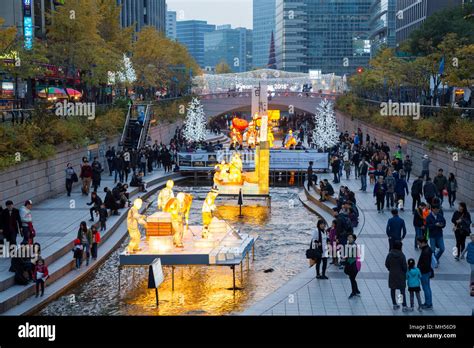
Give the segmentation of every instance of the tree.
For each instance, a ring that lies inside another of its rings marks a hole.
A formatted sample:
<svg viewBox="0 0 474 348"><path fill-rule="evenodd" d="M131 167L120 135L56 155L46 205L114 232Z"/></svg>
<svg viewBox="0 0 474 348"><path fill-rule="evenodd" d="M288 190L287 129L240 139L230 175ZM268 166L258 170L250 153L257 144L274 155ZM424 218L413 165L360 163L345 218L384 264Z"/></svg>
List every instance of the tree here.
<svg viewBox="0 0 474 348"><path fill-rule="evenodd" d="M337 125L333 108L333 104L326 99L323 99L317 108L315 118L315 128L313 131L313 140L317 148L325 150L326 149L336 145L339 140L339 134L337 130Z"/></svg>
<svg viewBox="0 0 474 348"><path fill-rule="evenodd" d="M421 27L416 30L411 34L409 39L411 52L416 55L428 55L432 53L444 39L448 33L455 33L459 38L468 40L468 44L474 44L474 22L464 18L468 15L474 13L474 8L472 4L467 4L460 6L439 11L428 17Z"/></svg>
<svg viewBox="0 0 474 348"><path fill-rule="evenodd" d="M4 54L10 51L10 49L9 49L14 41L17 33L17 31L16 27L6 27L6 29L3 25L5 21L4 19L0 17L0 54Z"/></svg>
<svg viewBox="0 0 474 348"><path fill-rule="evenodd" d="M202 141L206 139L206 120L205 116L201 102L197 98L193 98L191 102L188 104L187 113L183 134L186 140L190 142L198 142Z"/></svg>
<svg viewBox="0 0 474 348"><path fill-rule="evenodd" d="M232 73L232 70L228 64L223 60L217 64L215 68L215 70L216 74L223 74Z"/></svg>

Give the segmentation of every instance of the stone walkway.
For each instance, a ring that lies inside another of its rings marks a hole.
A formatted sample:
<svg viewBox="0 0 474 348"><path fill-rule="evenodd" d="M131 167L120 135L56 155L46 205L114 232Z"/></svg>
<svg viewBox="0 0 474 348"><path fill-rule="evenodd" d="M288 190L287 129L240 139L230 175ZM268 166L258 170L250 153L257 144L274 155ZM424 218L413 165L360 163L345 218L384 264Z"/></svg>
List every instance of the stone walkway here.
<svg viewBox="0 0 474 348"><path fill-rule="evenodd" d="M378 214L372 197L373 185L368 184L368 192L359 192L360 182L352 177L348 180L342 179L340 184L333 184L337 192L341 184L347 186L356 193L356 197L361 216L361 224L355 231L359 236L356 243L364 247L365 259L362 263L362 268L356 279L361 293L361 297L349 300L348 297L351 292L349 279L342 271L332 265L328 265L327 280L315 279L315 267L310 268L295 277L275 292L242 313L244 315L472 315L474 306L474 298L469 296L470 265L464 260L458 262L454 260L453 251L455 244L451 220L453 209L448 208L448 202L444 201L444 214L448 224L444 230L445 252L442 256L439 268L435 270L435 278L430 281L433 295L433 310L420 312L416 311L404 313L400 310L393 310L388 285L388 272L384 265L388 250L388 242L385 232L387 220L391 216L390 211L386 209L384 214ZM400 211L400 216L404 219L407 227L407 235L404 242L403 251L407 259L413 258L417 261L420 253L414 249L415 232L412 224L411 197L408 195L404 213ZM322 173L319 178L327 178L332 182L332 175ZM311 194L316 195L312 189ZM324 217L327 213L322 212ZM415 298L415 309L417 304Z"/></svg>

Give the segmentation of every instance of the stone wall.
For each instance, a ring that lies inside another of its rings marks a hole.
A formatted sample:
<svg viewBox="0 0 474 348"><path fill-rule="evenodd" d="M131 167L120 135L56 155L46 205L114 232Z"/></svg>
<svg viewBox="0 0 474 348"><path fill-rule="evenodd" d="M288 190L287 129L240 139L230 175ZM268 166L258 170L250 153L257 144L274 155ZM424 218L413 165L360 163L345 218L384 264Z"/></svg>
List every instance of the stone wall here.
<svg viewBox="0 0 474 348"><path fill-rule="evenodd" d="M65 186L65 169L68 162L72 163L78 175L80 170L79 165L83 156L87 156L92 160L93 156L97 156L105 169L107 169L107 164L105 158L105 153L108 146L117 146L119 137L87 147L83 147L74 149L67 146L63 146L58 149L56 155L46 160L31 160L17 165L0 172L0 204L4 205L6 200L11 200L18 206L23 205L24 201L30 199L36 203L66 191ZM182 124L182 120L175 123L157 126L150 129L150 135L153 144L155 140L168 144L172 137L174 136L176 127Z"/></svg>
<svg viewBox="0 0 474 348"><path fill-rule="evenodd" d="M463 201L467 203L469 208L474 209L474 159L465 155L459 154L457 162L453 160L453 154L442 148L436 148L429 149L424 142L375 126L363 122L340 113L336 113L339 130L343 132L347 130L350 134L360 128L364 135L364 142L367 132L373 140L387 142L393 154L397 145L401 145L404 155L407 154L412 158L413 164L412 176L421 174L421 163L422 157L425 153L430 157L432 161L430 165L430 176L432 177L437 174L438 169L442 168L446 176L452 172L455 176L458 183L457 202Z"/></svg>

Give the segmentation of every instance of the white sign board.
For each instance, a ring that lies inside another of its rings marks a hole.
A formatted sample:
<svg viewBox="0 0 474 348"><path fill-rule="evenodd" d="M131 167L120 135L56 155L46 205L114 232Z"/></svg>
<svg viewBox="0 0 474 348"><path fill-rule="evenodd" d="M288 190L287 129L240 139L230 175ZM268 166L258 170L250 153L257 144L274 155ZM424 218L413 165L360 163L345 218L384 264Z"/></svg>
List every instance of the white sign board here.
<svg viewBox="0 0 474 348"><path fill-rule="evenodd" d="M322 71L320 70L309 70L309 78L312 80L317 80L321 79L321 75Z"/></svg>
<svg viewBox="0 0 474 348"><path fill-rule="evenodd" d="M153 262L149 267L149 273L148 288L157 288L162 284L164 280L164 276L160 258L156 258Z"/></svg>

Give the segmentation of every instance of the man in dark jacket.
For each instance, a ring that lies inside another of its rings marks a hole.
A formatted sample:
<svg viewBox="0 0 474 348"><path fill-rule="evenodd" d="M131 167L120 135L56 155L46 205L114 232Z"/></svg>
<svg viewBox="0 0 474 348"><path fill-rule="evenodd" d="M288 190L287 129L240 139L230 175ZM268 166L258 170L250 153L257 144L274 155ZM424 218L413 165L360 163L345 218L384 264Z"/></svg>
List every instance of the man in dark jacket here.
<svg viewBox="0 0 474 348"><path fill-rule="evenodd" d="M340 165L340 161L338 157L336 156L334 156L334 157L331 164L332 170L334 177L333 183L339 183L340 181L339 175Z"/></svg>
<svg viewBox="0 0 474 348"><path fill-rule="evenodd" d="M434 177L433 182L436 188L437 192L437 196L440 200L440 204L442 205L443 201L443 190L447 190L448 184L447 178L443 175L443 169L438 169L438 174Z"/></svg>
<svg viewBox="0 0 474 348"><path fill-rule="evenodd" d="M391 290L391 297L394 310L399 309L400 307L396 300L396 289L400 290L403 298L403 304L402 302L404 312L408 310L406 302L406 292L405 294L406 283L407 263L406 258L402 251L402 242L398 240L393 242L393 247L387 256L385 263L386 268L389 272L389 276L388 283Z"/></svg>
<svg viewBox="0 0 474 348"><path fill-rule="evenodd" d="M428 177L423 187L423 192L425 199L428 204L432 204L433 200L436 196L437 195L436 188L436 187L431 180L432 179Z"/></svg>
<svg viewBox="0 0 474 348"><path fill-rule="evenodd" d="M112 191L108 188L107 187L103 190L106 194L105 198L104 199L104 203L106 208L111 210L111 215L120 215L120 213L118 211L118 205L115 200L113 196Z"/></svg>
<svg viewBox="0 0 474 348"><path fill-rule="evenodd" d="M443 229L446 225L446 221L444 217L442 212L439 207L432 207L430 214L426 217L426 228L428 229L431 251L435 252L435 256L438 261L445 250L443 235ZM438 251L436 252L437 247Z"/></svg>
<svg viewBox="0 0 474 348"><path fill-rule="evenodd" d="M412 212L414 213L416 208L421 204L421 196L423 192L423 177L419 176L413 183L411 188L412 204Z"/></svg>
<svg viewBox="0 0 474 348"><path fill-rule="evenodd" d="M14 244L16 245L16 239L22 225L20 214L18 209L14 208L14 203L10 200L6 202L6 209L3 209L0 215L0 225L2 229L1 231L4 237L11 245Z"/></svg>
<svg viewBox="0 0 474 348"><path fill-rule="evenodd" d="M425 303L421 306L423 310L424 309L432 309L432 294L430 286L430 279L432 272L431 263L432 255L432 251L428 244L427 240L423 237L420 237L416 240L418 241L418 245L421 251L417 266L420 270L421 274L421 283L425 299Z"/></svg>
<svg viewBox="0 0 474 348"><path fill-rule="evenodd" d="M364 156L361 161L357 170L357 166L355 170L357 172L358 169L359 173L359 174L361 182L361 187L360 191L361 191L365 192L367 188L367 177L369 166L369 165L366 160L365 156Z"/></svg>
<svg viewBox="0 0 474 348"><path fill-rule="evenodd" d="M92 163L92 180L93 192L97 192L97 188L100 187L101 178L101 174L103 171L101 163L99 162L97 157L94 157L94 161Z"/></svg>
<svg viewBox="0 0 474 348"><path fill-rule="evenodd" d="M390 212L392 212L392 217L388 220L386 228L386 233L388 237L389 241L389 251L392 250L395 241L402 241L405 237L407 232L404 220L398 216L398 209L394 209Z"/></svg>
<svg viewBox="0 0 474 348"><path fill-rule="evenodd" d="M109 176L112 176L113 166L113 160L115 156L115 148L111 148L110 145L105 155L107 159L107 162L109 170Z"/></svg>

